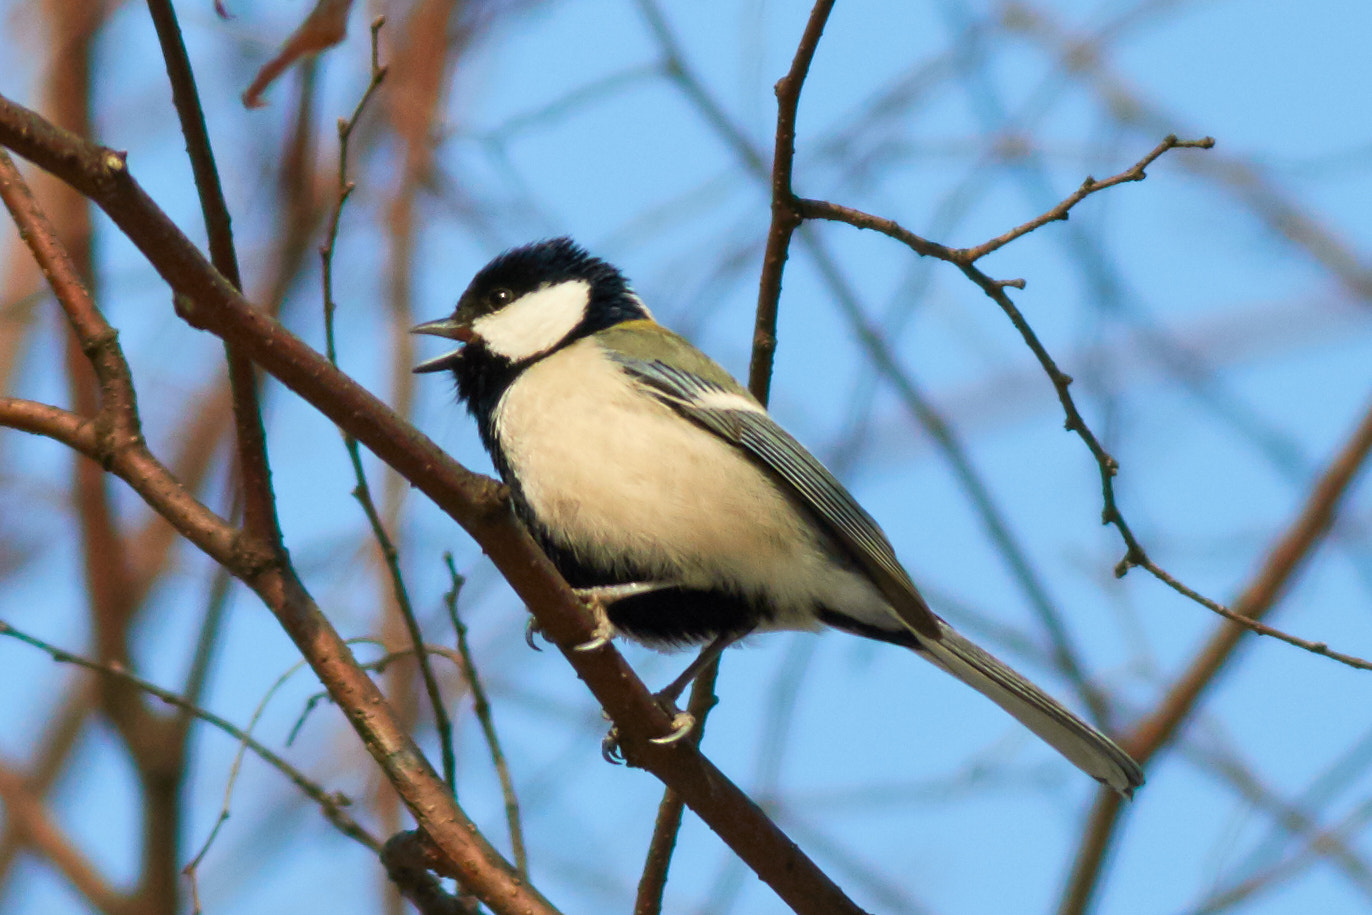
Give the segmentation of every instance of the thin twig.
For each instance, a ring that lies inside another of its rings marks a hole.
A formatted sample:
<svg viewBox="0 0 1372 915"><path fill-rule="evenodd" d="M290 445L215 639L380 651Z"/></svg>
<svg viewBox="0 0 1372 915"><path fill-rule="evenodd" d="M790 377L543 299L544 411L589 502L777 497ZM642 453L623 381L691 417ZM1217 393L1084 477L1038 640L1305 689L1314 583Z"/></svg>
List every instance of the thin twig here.
<svg viewBox="0 0 1372 915"><path fill-rule="evenodd" d="M1329 530L1340 504L1372 453L1372 407L1368 408L1344 445L1312 488L1299 514L1271 547L1260 569L1234 603L1236 615L1253 622L1268 613ZM1247 624L1222 623L1149 717L1140 722L1123 745L1139 762L1145 763L1172 740L1178 729L1192 715L1204 690L1214 683L1216 675L1240 643ZM1102 873L1103 863L1117 831L1120 808L1118 796L1102 791L1092 809L1078 847L1073 870L1059 908L1060 915L1079 915L1087 909ZM1352 666L1366 669L1366 661Z"/></svg>
<svg viewBox="0 0 1372 915"><path fill-rule="evenodd" d="M360 668L382 676L395 661L414 658L416 651L412 645L385 652L386 645L381 639L369 636L346 639L348 645L369 644L382 649L384 653L379 657L370 661L359 663ZM319 703L333 700L326 689L313 694L307 698L298 717L289 731L285 742L287 746L292 745L312 713ZM424 647L426 654L447 659L461 675L463 668L463 661L459 653L452 649L427 643Z"/></svg>
<svg viewBox="0 0 1372 915"><path fill-rule="evenodd" d="M1051 222L1068 220L1070 212L1077 204L1091 195L1122 183L1143 181L1146 177L1146 168L1171 149L1186 148L1212 149L1216 143L1212 137L1205 137L1198 140L1180 140L1175 134L1167 136L1152 150L1130 168L1105 180L1097 181L1088 175L1078 189L1051 209L1031 220L975 247L958 251L958 262L973 263L990 253L1031 232Z"/></svg>
<svg viewBox="0 0 1372 915"><path fill-rule="evenodd" d="M230 816L231 801L245 754L250 745L251 736L271 700L293 675L305 666L306 662L302 659L292 665L276 679L263 695L254 709L234 757L225 786L223 802L218 818L204 842L189 864L183 870L195 885L197 868L215 840L220 829ZM285 743L287 747L291 746L298 730L304 719L303 715L289 733ZM349 639L346 644L371 643L376 641L368 638ZM313 698L309 707L313 708Z"/></svg>
<svg viewBox="0 0 1372 915"><path fill-rule="evenodd" d="M800 200L800 210L806 218L830 220L880 232L907 245L918 254L935 257L957 265L983 292L1000 306L1035 355L1053 385L1066 416L1065 428L1077 434L1091 451L1099 469L1103 499L1102 522L1116 527L1126 546L1126 554L1116 567L1116 575L1122 577L1132 567L1143 568L1170 588L1218 614L1261 635L1266 635L1358 669L1372 669L1372 664L1361 658L1331 650L1325 642L1301 639L1240 615L1182 583L1150 558L1119 509L1113 481L1120 467L1087 425L1069 391L1073 379L1059 368L1022 314L1005 291L1006 287L1022 287L1023 280L994 280L974 266L972 262L1004 244L1054 220L1064 219L1071 208L1095 191L1144 178L1144 168L1172 148L1210 148L1214 142L1209 138L1184 142L1171 135L1134 166L1099 183L1088 178L1079 190L1043 215L974 249L951 249L923 239L890 220L824 201Z"/></svg>
<svg viewBox="0 0 1372 915"><path fill-rule="evenodd" d="M423 636L400 568L398 551L381 518L371 494L357 440L344 431L343 439L356 482L352 494L362 507L386 567L393 595L414 649L422 680L433 711L440 747L444 779L451 791L455 791L455 756L451 721L424 645ZM371 24L371 74L369 82L350 117L337 122L339 143L337 197L329 220L325 243L320 247L326 352L330 362L338 366L335 332L336 304L333 293L333 260L343 209L356 186L348 180L347 164L349 140L368 102L385 79L387 68L379 64L379 33L386 19L378 16Z"/></svg>
<svg viewBox="0 0 1372 915"><path fill-rule="evenodd" d="M500 782L515 866L521 875L528 879L527 852L523 834L519 804L512 777L494 725L492 708L475 666L468 641L468 629L458 613L458 598L465 579L457 572L451 552L445 553L443 558L450 575L451 587L443 598L456 634L461 670L472 694L474 711L481 728Z"/></svg>
<svg viewBox="0 0 1372 915"><path fill-rule="evenodd" d="M225 719L116 665L93 661L59 648L24 632L0 619L0 635L15 638L43 652L59 663L69 663L108 677L116 678L164 702L213 726L240 741L267 763L280 772L320 807L326 819L344 834L374 851L380 851L381 842L350 817L343 808L348 802L341 794L328 792L246 732Z"/></svg>
<svg viewBox="0 0 1372 915"><path fill-rule="evenodd" d="M792 233L801 221L794 209L791 182L795 148L795 126L800 94L833 4L833 0L816 0L787 74L776 85L778 112L772 175L772 222L764 255L749 372L749 389L762 405L768 402L776 345L776 332L782 276ZM635 898L634 915L656 915L660 913L672 856L682 821L684 800L669 787L662 796ZM690 738L698 747L703 735L707 716L716 703L715 690L721 659L717 657L696 677L687 709L696 722ZM640 7L664 50L668 73L686 74L685 60L657 5L649 0L641 0ZM752 149L747 139L717 107L694 79L683 80L683 85L696 87L696 102L704 111L713 111L715 128L731 134L736 148ZM762 167L761 157L756 157L756 167Z"/></svg>
<svg viewBox="0 0 1372 915"><path fill-rule="evenodd" d="M403 475L475 538L617 725L628 763L647 769L685 797L688 805L788 904L801 913L859 912L855 904L694 746L653 744L652 738L672 733L672 721L612 644L586 653L574 649L594 636L594 621L510 510L507 492L495 482L462 466L230 286L131 175L124 156L55 127L37 114L0 94L0 142L56 175L96 201L174 290L178 314L191 325L243 345L255 361ZM217 561L230 566L268 605L343 709L378 766L472 893L532 912L552 909L545 899L507 866L450 796L330 623L289 566L252 539L234 535L223 520L167 482L166 470L143 448L103 455L110 470L130 483L139 496ZM53 437L86 454L102 455L89 431L65 411L0 396L0 423Z"/></svg>

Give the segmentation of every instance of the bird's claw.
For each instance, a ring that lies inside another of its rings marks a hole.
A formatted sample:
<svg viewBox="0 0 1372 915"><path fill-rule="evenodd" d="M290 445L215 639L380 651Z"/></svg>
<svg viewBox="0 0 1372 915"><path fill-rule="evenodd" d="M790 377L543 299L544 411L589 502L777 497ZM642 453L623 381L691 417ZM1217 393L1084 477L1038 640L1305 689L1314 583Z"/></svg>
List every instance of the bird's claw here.
<svg viewBox="0 0 1372 915"><path fill-rule="evenodd" d="M624 763L624 755L619 743L619 736L617 726L612 725L602 740L601 745L602 757L609 763L613 765L620 765Z"/></svg>
<svg viewBox="0 0 1372 915"><path fill-rule="evenodd" d="M696 718L688 712L675 711L669 707L665 709L673 714L672 729L668 734L659 737L649 738L649 742L661 746L669 746L678 742L689 735L696 725ZM612 765L619 765L625 763L625 756L619 740L619 732L617 726L612 725L602 740L601 748L603 758Z"/></svg>
<svg viewBox="0 0 1372 915"><path fill-rule="evenodd" d="M542 651L542 649L536 642L536 638L543 635L543 630L536 618L530 617L526 624L525 631L525 641L530 648L536 651Z"/></svg>
<svg viewBox="0 0 1372 915"><path fill-rule="evenodd" d="M667 746L677 742L690 734L696 723L695 717L688 712L678 712L673 717L672 726L673 730L668 734L660 737L650 738L650 742L659 745Z"/></svg>
<svg viewBox="0 0 1372 915"><path fill-rule="evenodd" d="M615 598L615 593L623 586L613 586L606 588L596 588L576 589L575 593L580 597L595 618L595 629L591 638L572 647L576 652L590 652L609 645L615 633L614 628L609 619L605 607L607 600L612 602Z"/></svg>
<svg viewBox="0 0 1372 915"><path fill-rule="evenodd" d="M596 650L609 644L614 634L613 628L602 610L596 614L596 627L590 639L574 646L574 650L578 652L587 652Z"/></svg>

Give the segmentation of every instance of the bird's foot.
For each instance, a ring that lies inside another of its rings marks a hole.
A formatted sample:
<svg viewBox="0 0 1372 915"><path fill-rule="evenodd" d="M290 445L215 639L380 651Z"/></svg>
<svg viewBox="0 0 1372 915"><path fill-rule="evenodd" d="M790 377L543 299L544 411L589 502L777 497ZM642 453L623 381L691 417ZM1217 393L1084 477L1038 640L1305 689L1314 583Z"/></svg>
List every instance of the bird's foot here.
<svg viewBox="0 0 1372 915"><path fill-rule="evenodd" d="M605 607L622 599L647 593L667 587L672 587L669 583L635 583L623 584L574 589L576 594L585 602L596 619L596 628L591 638L575 647L575 651L584 652L596 650L609 644L615 633L614 628L607 615Z"/></svg>
<svg viewBox="0 0 1372 915"><path fill-rule="evenodd" d="M655 694L655 698L662 709L672 716L671 730L667 734L657 737L649 738L649 742L661 746L669 746L682 740L694 730L696 723L695 717L688 712L677 710L669 699L664 699L661 694ZM602 756L609 763L616 765L623 764L625 758L621 745L617 726L612 725L602 740Z"/></svg>
<svg viewBox="0 0 1372 915"><path fill-rule="evenodd" d="M614 635L614 629L605 610L606 596L602 592L606 589L596 588L578 589L574 591L580 597L595 618L595 628L590 639L574 646L573 650L579 652L587 652L596 650L609 644Z"/></svg>

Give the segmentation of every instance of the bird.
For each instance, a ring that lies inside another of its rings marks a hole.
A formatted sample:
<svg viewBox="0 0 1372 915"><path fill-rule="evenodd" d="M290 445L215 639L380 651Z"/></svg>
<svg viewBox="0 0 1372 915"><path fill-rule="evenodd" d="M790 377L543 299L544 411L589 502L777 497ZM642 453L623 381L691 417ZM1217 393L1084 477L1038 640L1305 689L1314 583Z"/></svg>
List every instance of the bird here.
<svg viewBox="0 0 1372 915"><path fill-rule="evenodd" d="M963 636L930 609L875 520L824 465L772 419L761 403L706 354L658 322L620 270L563 236L506 250L475 274L450 316L414 326L413 332L457 341L458 348L417 364L415 373L450 371L494 465L509 490L515 513L571 587L588 599L612 631L657 648L706 645L690 668L659 695L673 702L707 661L746 635L773 630L835 629L909 649L992 700L1088 775L1128 798L1145 779L1141 768L1123 749L1017 672Z"/></svg>

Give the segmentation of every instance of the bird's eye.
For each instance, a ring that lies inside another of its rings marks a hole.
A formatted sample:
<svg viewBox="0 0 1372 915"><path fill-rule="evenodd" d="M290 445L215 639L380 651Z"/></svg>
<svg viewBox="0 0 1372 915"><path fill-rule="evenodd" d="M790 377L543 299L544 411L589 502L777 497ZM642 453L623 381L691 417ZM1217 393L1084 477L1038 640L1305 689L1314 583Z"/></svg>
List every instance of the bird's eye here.
<svg viewBox="0 0 1372 915"><path fill-rule="evenodd" d="M514 299L511 290L504 288L496 288L489 293L489 302L493 309L500 308L510 303Z"/></svg>

